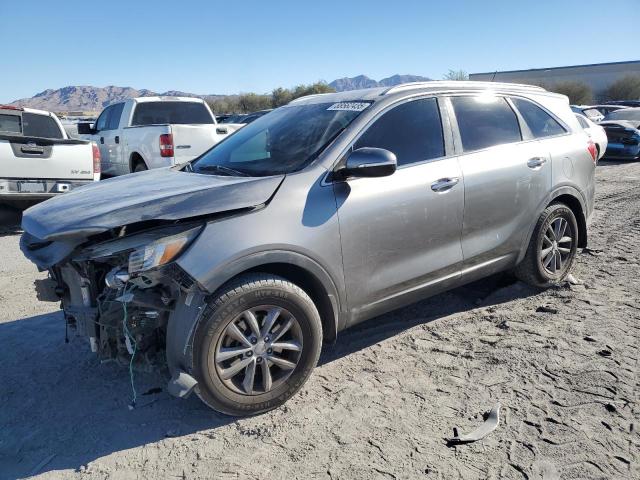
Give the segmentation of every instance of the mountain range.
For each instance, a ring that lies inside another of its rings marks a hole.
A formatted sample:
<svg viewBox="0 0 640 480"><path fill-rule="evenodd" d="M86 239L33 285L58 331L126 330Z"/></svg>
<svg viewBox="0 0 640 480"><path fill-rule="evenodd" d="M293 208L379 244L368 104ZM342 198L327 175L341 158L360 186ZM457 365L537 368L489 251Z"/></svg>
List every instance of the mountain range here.
<svg viewBox="0 0 640 480"><path fill-rule="evenodd" d="M228 95L207 94L203 95L172 90L160 93L145 89L136 89L129 87L108 86L104 87L84 86L68 86L58 89L48 89L30 98L25 98L14 101L11 105L58 112L81 111L99 111L109 104L129 98L147 96L182 96L209 99L221 98ZM407 82L431 80L429 78L415 75L394 75L377 81L364 75L359 75L355 77L346 77L334 80L328 84L337 91L343 91L381 86L392 86Z"/></svg>

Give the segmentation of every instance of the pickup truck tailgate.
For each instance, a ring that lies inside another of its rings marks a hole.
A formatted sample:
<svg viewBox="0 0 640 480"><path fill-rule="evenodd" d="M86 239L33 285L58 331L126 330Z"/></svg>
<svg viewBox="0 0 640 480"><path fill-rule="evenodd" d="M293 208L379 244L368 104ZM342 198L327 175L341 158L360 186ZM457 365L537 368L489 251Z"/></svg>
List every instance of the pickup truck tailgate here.
<svg viewBox="0 0 640 480"><path fill-rule="evenodd" d="M193 159L200 155L217 143L226 136L226 133L217 133L217 129L221 129L222 132L227 130L223 126L214 124L194 125L189 125L175 124L171 125L174 145L174 154L176 164L183 163Z"/></svg>
<svg viewBox="0 0 640 480"><path fill-rule="evenodd" d="M0 134L0 178L42 179L92 180L94 176L92 147L90 142L76 139L53 139L7 135Z"/></svg>

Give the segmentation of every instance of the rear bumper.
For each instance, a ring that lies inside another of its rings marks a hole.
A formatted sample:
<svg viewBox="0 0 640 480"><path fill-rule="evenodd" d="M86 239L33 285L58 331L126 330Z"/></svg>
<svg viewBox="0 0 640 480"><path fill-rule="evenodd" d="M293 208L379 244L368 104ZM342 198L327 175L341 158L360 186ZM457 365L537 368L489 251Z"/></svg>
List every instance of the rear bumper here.
<svg viewBox="0 0 640 480"><path fill-rule="evenodd" d="M609 144L606 150L603 159L634 160L640 156L640 145L620 145L620 146Z"/></svg>
<svg viewBox="0 0 640 480"><path fill-rule="evenodd" d="M93 183L95 179L79 180L53 179L4 179L0 178L0 199L5 200L36 200L49 198L75 189L79 187Z"/></svg>

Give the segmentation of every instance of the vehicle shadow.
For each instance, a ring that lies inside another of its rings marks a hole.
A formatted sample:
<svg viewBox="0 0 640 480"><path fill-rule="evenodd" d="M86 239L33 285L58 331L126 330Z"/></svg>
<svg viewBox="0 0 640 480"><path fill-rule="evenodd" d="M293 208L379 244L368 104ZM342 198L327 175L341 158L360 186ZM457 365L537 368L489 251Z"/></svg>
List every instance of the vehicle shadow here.
<svg viewBox="0 0 640 480"><path fill-rule="evenodd" d="M598 162L598 166L603 165L603 164L607 166L618 165L626 165L633 162L635 161L630 159L629 160L611 159L610 159L606 157L602 157Z"/></svg>
<svg viewBox="0 0 640 480"><path fill-rule="evenodd" d="M327 364L342 357L366 348L386 339L390 338L418 325L426 324L448 316L475 308L495 306L519 298L523 298L537 294L541 291L518 281L511 274L501 273L440 294L411 305L364 322L339 333L337 342L333 345L327 346L323 349L319 364Z"/></svg>
<svg viewBox="0 0 640 480"><path fill-rule="evenodd" d="M63 469L78 469L82 466L113 453L158 442L168 437L178 437L199 432L208 437L215 434L210 431L233 422L235 418L215 413L203 405L195 395L186 400L175 399L164 391L166 380L162 374L135 373L134 382L138 396L135 410L128 409L132 394L128 369L124 366L99 362L84 339L73 337L67 345L62 314L58 311L0 324L1 347L0 352L0 469L2 478L13 479ZM340 334L336 345L325 347L319 363L326 364L381 341L392 337L405 330L467 309L499 304L515 298L532 295L538 292L504 275L495 276L437 296L366 322Z"/></svg>
<svg viewBox="0 0 640 480"><path fill-rule="evenodd" d="M15 234L21 232L22 209L13 206L2 204L0 204L0 237Z"/></svg>

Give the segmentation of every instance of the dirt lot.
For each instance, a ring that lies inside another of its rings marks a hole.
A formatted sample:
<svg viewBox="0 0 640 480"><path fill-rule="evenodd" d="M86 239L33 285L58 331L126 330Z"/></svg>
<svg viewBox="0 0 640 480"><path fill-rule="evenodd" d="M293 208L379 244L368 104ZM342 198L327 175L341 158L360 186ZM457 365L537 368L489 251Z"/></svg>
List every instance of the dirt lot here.
<svg viewBox="0 0 640 480"><path fill-rule="evenodd" d="M163 392L141 395L137 410L128 410L131 390L127 369L98 362L83 339L75 338L65 345L63 321L55 303L37 301L33 283L46 278L20 256L17 230L6 226L0 240L0 477L9 479L37 475L42 478L324 478L335 479L414 478L527 478L531 479L640 478L640 395L638 369L640 324L640 164L602 163L598 168L597 210L590 231L590 249L580 254L573 274L584 283L537 292L503 275L461 288L374 320L343 334L335 346L325 348L320 364L308 384L285 407L253 418L233 419L208 411L195 397L182 402ZM445 440L456 426L466 433L482 422L482 414L499 401L503 406L500 427L481 442L448 449ZM165 384L160 375L135 374L136 389L142 394Z"/></svg>

